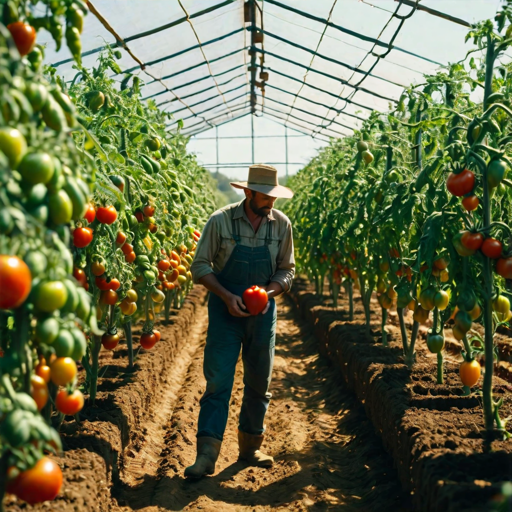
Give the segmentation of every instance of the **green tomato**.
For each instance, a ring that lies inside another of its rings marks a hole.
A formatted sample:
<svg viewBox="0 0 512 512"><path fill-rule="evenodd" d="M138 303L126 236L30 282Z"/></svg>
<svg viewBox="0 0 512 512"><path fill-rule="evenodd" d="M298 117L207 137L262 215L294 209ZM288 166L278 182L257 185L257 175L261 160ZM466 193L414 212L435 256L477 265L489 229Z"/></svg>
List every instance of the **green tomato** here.
<svg viewBox="0 0 512 512"><path fill-rule="evenodd" d="M49 195L49 212L51 221L57 225L69 223L71 221L73 212L73 204L67 192L62 189L55 193Z"/></svg>
<svg viewBox="0 0 512 512"><path fill-rule="evenodd" d="M57 337L59 333L60 329L59 323L57 319L53 317L49 317L44 319L38 320L35 331L36 339L41 343L45 344L50 345L54 342Z"/></svg>
<svg viewBox="0 0 512 512"><path fill-rule="evenodd" d="M49 313L62 308L66 304L68 293L64 283L57 281L42 281L37 287L35 291L35 306L38 310Z"/></svg>
<svg viewBox="0 0 512 512"><path fill-rule="evenodd" d="M24 156L19 165L18 169L24 180L32 185L34 185L41 183L44 184L50 181L54 173L54 162L51 156L46 153L34 152L36 153L30 153Z"/></svg>
<svg viewBox="0 0 512 512"><path fill-rule="evenodd" d="M47 88L43 85L32 82L27 87L26 95L35 113L41 111L48 101L49 95Z"/></svg>
<svg viewBox="0 0 512 512"><path fill-rule="evenodd" d="M73 282L66 278L63 282L65 287L67 291L67 298L66 302L62 308L61 313L65 314L74 312L78 306L80 299L78 293L77 288Z"/></svg>
<svg viewBox="0 0 512 512"><path fill-rule="evenodd" d="M507 163L503 160L492 160L489 164L487 170L487 181L490 188L494 188L498 186L502 181L504 179L507 168Z"/></svg>
<svg viewBox="0 0 512 512"><path fill-rule="evenodd" d="M27 150L27 143L25 137L16 129L8 127L2 127L0 130L0 149L6 156L12 169L16 169L19 163L24 156Z"/></svg>
<svg viewBox="0 0 512 512"><path fill-rule="evenodd" d="M429 334L427 338L427 344L429 351L436 354L441 352L444 347L444 337L440 334Z"/></svg>
<svg viewBox="0 0 512 512"><path fill-rule="evenodd" d="M457 313L454 318L455 324L464 335L470 330L472 325L472 321L471 317L468 312L460 310Z"/></svg>
<svg viewBox="0 0 512 512"><path fill-rule="evenodd" d="M70 357L74 350L74 340L73 336L69 331L65 330L61 330L52 345L55 350L57 357Z"/></svg>
<svg viewBox="0 0 512 512"><path fill-rule="evenodd" d="M72 354L69 356L75 361L80 361L86 352L87 346L87 342L84 333L79 329L75 327L70 330L74 340L74 345Z"/></svg>
<svg viewBox="0 0 512 512"><path fill-rule="evenodd" d="M47 267L47 258L42 252L38 251L31 251L25 256L24 260L31 272L32 277L35 278L41 276Z"/></svg>

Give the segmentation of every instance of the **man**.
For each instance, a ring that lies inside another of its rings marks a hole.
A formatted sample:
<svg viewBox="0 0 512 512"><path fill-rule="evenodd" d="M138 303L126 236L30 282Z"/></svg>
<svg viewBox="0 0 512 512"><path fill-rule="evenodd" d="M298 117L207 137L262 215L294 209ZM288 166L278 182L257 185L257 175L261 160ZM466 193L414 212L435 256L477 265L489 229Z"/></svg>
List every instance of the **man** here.
<svg viewBox="0 0 512 512"><path fill-rule="evenodd" d="M268 392L274 357L276 318L275 297L290 288L295 270L291 222L283 213L273 208L276 198L291 198L293 194L291 190L278 184L277 169L266 165L254 165L249 168L248 182L231 183L232 187L244 189L245 199L216 211L207 222L197 247L191 270L195 282L203 285L211 292L208 305L209 323L204 356L204 373L207 383L206 390L200 401L197 438L197 456L195 464L185 469L185 477L197 478L214 473L227 421L236 365L241 349L244 369L244 394L239 419L238 435L240 458L255 466L271 467L274 459L259 450L263 442L264 418L272 395ZM242 299L243 292L254 284L266 289L269 300L263 312L253 317L248 313Z"/></svg>

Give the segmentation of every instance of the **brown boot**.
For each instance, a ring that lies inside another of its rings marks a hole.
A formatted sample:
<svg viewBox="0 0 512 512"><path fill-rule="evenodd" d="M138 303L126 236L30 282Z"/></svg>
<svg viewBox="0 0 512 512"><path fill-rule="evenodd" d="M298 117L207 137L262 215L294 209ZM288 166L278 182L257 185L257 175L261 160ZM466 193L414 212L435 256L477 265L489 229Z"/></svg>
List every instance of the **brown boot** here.
<svg viewBox="0 0 512 512"><path fill-rule="evenodd" d="M215 470L215 465L219 455L221 446L221 441L212 437L197 437L197 456L194 465L187 467L184 474L187 478L199 479L204 476L213 474Z"/></svg>
<svg viewBox="0 0 512 512"><path fill-rule="evenodd" d="M274 460L272 456L263 453L258 449L261 447L264 437L263 435L251 435L238 430L239 452L240 450L239 460L247 461L251 466L266 467L272 467Z"/></svg>

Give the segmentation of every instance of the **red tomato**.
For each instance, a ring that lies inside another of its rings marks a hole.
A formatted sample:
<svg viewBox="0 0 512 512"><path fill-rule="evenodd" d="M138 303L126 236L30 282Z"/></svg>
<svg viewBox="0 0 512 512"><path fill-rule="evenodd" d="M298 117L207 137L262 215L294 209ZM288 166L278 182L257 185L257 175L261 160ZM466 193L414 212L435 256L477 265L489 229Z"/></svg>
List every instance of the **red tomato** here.
<svg viewBox="0 0 512 512"><path fill-rule="evenodd" d="M4 255L0 255L0 309L13 309L18 307L25 301L29 294L31 289L32 279L31 273L29 267L19 258L15 256Z"/></svg>
<svg viewBox="0 0 512 512"><path fill-rule="evenodd" d="M43 457L31 468L20 473L9 486L14 492L18 498L32 505L40 502L53 500L59 492L63 481L63 476L60 467L51 459L47 457Z"/></svg>
<svg viewBox="0 0 512 512"><path fill-rule="evenodd" d="M50 367L46 365L47 364L41 362L36 366L35 370L35 374L40 377L48 384L50 381Z"/></svg>
<svg viewBox="0 0 512 512"><path fill-rule="evenodd" d="M10 32L13 38L17 48L21 56L24 56L31 52L35 44L36 38L36 30L30 25L19 21L7 25L7 28Z"/></svg>
<svg viewBox="0 0 512 512"><path fill-rule="evenodd" d="M158 263L158 267L162 272L166 272L169 268L171 264L168 260L160 260Z"/></svg>
<svg viewBox="0 0 512 512"><path fill-rule="evenodd" d="M107 281L105 277L101 276L97 276L95 279L95 283L98 288L103 291L111 290L110 289L110 283L108 282Z"/></svg>
<svg viewBox="0 0 512 512"><path fill-rule="evenodd" d="M251 315L258 315L265 307L268 301L267 293L264 289L257 286L252 286L252 287L243 292L243 300L248 310Z"/></svg>
<svg viewBox="0 0 512 512"><path fill-rule="evenodd" d="M472 211L476 209L478 207L479 203L479 198L476 196L473 195L466 197L462 200L462 204L464 208L468 211Z"/></svg>
<svg viewBox="0 0 512 512"><path fill-rule="evenodd" d="M108 350L113 350L118 344L120 340L120 338L118 334L114 333L105 333L102 335L102 339L101 341L104 348Z"/></svg>
<svg viewBox="0 0 512 512"><path fill-rule="evenodd" d="M104 274L106 269L105 270L105 265L100 261L94 261L91 265L91 270L92 274L98 277Z"/></svg>
<svg viewBox="0 0 512 512"><path fill-rule="evenodd" d="M31 376L31 395L35 402L39 411L45 406L47 402L49 397L49 393L47 385L43 377L39 376L36 374Z"/></svg>
<svg viewBox="0 0 512 512"><path fill-rule="evenodd" d="M143 223L144 221L144 216L143 212L139 211L136 211L134 215L139 223Z"/></svg>
<svg viewBox="0 0 512 512"><path fill-rule="evenodd" d="M153 330L153 334L155 335L157 343L159 340L160 342L161 337L161 333L157 330Z"/></svg>
<svg viewBox="0 0 512 512"><path fill-rule="evenodd" d="M500 258L502 253L502 244L500 241L493 238L486 238L481 247L481 250L484 255L490 258L495 259Z"/></svg>
<svg viewBox="0 0 512 512"><path fill-rule="evenodd" d="M107 224L111 224L115 222L117 218L117 212L114 206L110 206L100 207L97 209L96 214L97 219L100 223Z"/></svg>
<svg viewBox="0 0 512 512"><path fill-rule="evenodd" d="M201 237L201 233L197 230L194 230L193 234L197 237L199 238Z"/></svg>
<svg viewBox="0 0 512 512"><path fill-rule="evenodd" d="M446 184L449 192L458 197L464 196L472 191L474 187L475 181L475 176L473 172L465 168L460 174L450 173L449 175Z"/></svg>
<svg viewBox="0 0 512 512"><path fill-rule="evenodd" d="M82 393L76 388L72 393L73 394L68 394L67 390L63 389L58 391L55 401L55 405L58 411L66 415L74 416L76 414L83 408L84 404L84 397Z"/></svg>
<svg viewBox="0 0 512 512"><path fill-rule="evenodd" d="M82 227L76 228L73 232L73 243L75 247L79 248L83 248L89 245L93 239L93 230L88 227Z"/></svg>
<svg viewBox="0 0 512 512"><path fill-rule="evenodd" d="M151 349L155 345L157 341L157 336L153 333L149 333L147 332L142 334L140 338L140 342L141 346L145 349Z"/></svg>
<svg viewBox="0 0 512 512"><path fill-rule="evenodd" d="M96 216L96 211L94 205L93 206L90 202L87 206L87 209L85 214L84 217L89 223L91 223L95 220Z"/></svg>
<svg viewBox="0 0 512 512"><path fill-rule="evenodd" d="M117 303L118 299L118 294L114 291L110 289L109 290L103 291L100 298L101 302L108 305L114 305Z"/></svg>
<svg viewBox="0 0 512 512"><path fill-rule="evenodd" d="M506 258L500 258L497 263L496 268L496 270L498 274L506 279L512 279L512 257L508 257Z"/></svg>
<svg viewBox="0 0 512 512"><path fill-rule="evenodd" d="M148 217L152 217L154 214L155 210L154 206L150 205L146 205L143 210L143 212L144 216Z"/></svg>
<svg viewBox="0 0 512 512"><path fill-rule="evenodd" d="M125 242L127 238L126 234L120 231L121 232L118 232L116 239L116 244L119 244L117 245L122 246Z"/></svg>
<svg viewBox="0 0 512 512"><path fill-rule="evenodd" d="M471 250L478 250L482 246L484 239L482 233L475 233L468 231L463 232L460 240L463 246Z"/></svg>
<svg viewBox="0 0 512 512"><path fill-rule="evenodd" d="M132 252L133 252L133 247L131 244L127 243L125 243L121 248L122 252L126 255Z"/></svg>
<svg viewBox="0 0 512 512"><path fill-rule="evenodd" d="M136 257L136 253L132 251L131 252L125 255L125 261L129 263L131 263L135 261Z"/></svg>
<svg viewBox="0 0 512 512"><path fill-rule="evenodd" d="M75 267L73 273L73 275L80 285L84 288L86 287L87 283L87 277L85 273L82 269Z"/></svg>

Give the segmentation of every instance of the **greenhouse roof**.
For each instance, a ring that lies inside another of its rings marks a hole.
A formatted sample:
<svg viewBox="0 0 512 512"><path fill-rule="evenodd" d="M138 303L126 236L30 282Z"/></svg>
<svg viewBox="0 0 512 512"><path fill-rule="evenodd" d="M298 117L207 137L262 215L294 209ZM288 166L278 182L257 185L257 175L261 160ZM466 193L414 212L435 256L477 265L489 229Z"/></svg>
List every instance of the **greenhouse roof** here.
<svg viewBox="0 0 512 512"><path fill-rule="evenodd" d="M88 3L91 10L82 35L83 65L91 67L106 44L117 45L123 49L119 63L123 71L139 75L145 83L141 94L175 116L168 129L175 130L179 119L183 121L182 134L193 135L250 114L267 116L289 127L322 140L349 135L375 110L385 112L396 103L405 87L422 81L423 75L464 57L468 49L463 42L470 23L494 16L500 4L500 0L323 0L314 2L310 0L222 0L94 0ZM75 72L71 56L55 53L48 33L44 35L48 42L47 57L67 79L71 79Z"/></svg>

